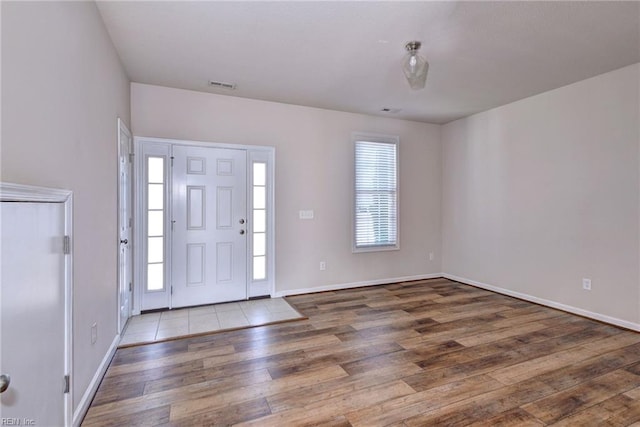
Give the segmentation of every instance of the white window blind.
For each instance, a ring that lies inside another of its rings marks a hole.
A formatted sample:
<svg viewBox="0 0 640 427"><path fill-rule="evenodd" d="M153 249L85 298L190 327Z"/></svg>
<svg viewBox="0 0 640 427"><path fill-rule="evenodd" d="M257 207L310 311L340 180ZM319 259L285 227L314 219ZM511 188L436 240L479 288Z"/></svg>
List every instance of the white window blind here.
<svg viewBox="0 0 640 427"><path fill-rule="evenodd" d="M355 140L355 208L354 251L394 249L398 247L397 232L398 228L397 183L397 143Z"/></svg>

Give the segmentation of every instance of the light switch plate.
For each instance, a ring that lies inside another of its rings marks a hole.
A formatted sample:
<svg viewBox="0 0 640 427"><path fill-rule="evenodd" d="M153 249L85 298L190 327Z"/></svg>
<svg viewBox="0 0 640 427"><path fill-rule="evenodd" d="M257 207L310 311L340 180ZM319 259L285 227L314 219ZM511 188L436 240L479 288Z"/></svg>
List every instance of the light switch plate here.
<svg viewBox="0 0 640 427"><path fill-rule="evenodd" d="M314 219L314 211L312 210L300 210L299 213L299 218L302 219Z"/></svg>

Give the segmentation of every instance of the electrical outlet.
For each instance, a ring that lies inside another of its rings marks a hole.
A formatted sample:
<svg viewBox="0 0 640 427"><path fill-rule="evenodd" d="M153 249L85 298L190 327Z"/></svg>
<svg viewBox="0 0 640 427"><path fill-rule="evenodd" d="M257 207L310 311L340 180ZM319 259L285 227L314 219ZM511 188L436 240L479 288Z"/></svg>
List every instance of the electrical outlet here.
<svg viewBox="0 0 640 427"><path fill-rule="evenodd" d="M429 254L429 261L433 261L434 259L434 254L435 253L431 252Z"/></svg>
<svg viewBox="0 0 640 427"><path fill-rule="evenodd" d="M326 270L326 263L325 261L321 261L319 267L320 270L322 271Z"/></svg>
<svg viewBox="0 0 640 427"><path fill-rule="evenodd" d="M97 323L94 323L91 327L91 344L95 344L97 340Z"/></svg>
<svg viewBox="0 0 640 427"><path fill-rule="evenodd" d="M591 290L591 279L585 278L583 278L582 281L582 286L584 290Z"/></svg>

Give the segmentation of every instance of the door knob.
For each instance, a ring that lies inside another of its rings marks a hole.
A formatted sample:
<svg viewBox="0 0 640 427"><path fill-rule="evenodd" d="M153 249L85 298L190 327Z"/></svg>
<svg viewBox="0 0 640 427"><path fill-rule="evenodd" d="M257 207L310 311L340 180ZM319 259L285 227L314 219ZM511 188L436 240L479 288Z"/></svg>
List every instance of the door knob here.
<svg viewBox="0 0 640 427"><path fill-rule="evenodd" d="M243 230L239 230L241 231L239 232L241 235L245 234L245 230L241 229Z"/></svg>
<svg viewBox="0 0 640 427"><path fill-rule="evenodd" d="M10 384L10 376L5 374L1 374L3 375L0 375L0 393L2 393L7 390Z"/></svg>
<svg viewBox="0 0 640 427"><path fill-rule="evenodd" d="M239 222L241 225L245 223L245 220L244 219L240 219Z"/></svg>
<svg viewBox="0 0 640 427"><path fill-rule="evenodd" d="M124 245L128 244L128 239L123 239L125 240L120 240L121 245L122 244L126 244Z"/></svg>

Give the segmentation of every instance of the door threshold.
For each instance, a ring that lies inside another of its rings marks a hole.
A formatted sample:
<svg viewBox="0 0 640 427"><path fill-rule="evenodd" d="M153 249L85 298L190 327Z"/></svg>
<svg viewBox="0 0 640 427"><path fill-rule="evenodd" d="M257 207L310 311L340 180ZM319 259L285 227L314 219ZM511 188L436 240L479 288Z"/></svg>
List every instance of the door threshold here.
<svg viewBox="0 0 640 427"><path fill-rule="evenodd" d="M154 309L145 310L141 310L140 315L162 312L169 311L175 311L185 309L191 309L196 308L213 306L225 304L246 302L247 301L251 301L267 299L272 299L268 294L264 296L250 297L248 299L227 301L214 303L194 305L193 306L177 307L173 308L165 307Z"/></svg>

